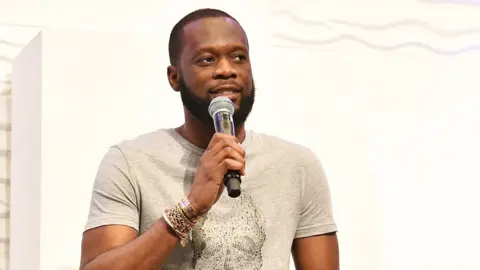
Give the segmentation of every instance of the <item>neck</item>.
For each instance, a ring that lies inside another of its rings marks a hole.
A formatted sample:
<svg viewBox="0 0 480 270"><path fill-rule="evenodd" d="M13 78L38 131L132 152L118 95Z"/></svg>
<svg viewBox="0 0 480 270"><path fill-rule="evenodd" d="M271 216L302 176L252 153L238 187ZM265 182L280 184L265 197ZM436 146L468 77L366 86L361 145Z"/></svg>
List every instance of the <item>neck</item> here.
<svg viewBox="0 0 480 270"><path fill-rule="evenodd" d="M185 121L183 125L175 129L178 133L188 141L193 144L203 149L206 149L211 139L215 132L211 126L207 126L192 116L188 110L184 109ZM244 140L246 135L244 127L244 124L243 124L235 128L235 132L236 136L241 144Z"/></svg>

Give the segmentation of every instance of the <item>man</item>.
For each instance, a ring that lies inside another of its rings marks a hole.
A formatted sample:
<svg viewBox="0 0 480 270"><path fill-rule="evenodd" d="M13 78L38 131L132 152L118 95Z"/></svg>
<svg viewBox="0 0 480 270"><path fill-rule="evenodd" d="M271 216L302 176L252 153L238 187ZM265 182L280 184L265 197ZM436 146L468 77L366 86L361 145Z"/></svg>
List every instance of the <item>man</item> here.
<svg viewBox="0 0 480 270"><path fill-rule="evenodd" d="M293 254L297 269L335 270L339 269L336 227L332 214L329 187L320 163L309 149L272 136L245 130L244 124L254 104L255 89L250 62L247 37L241 25L227 13L212 9L202 9L191 13L178 22L171 32L169 48L171 65L167 69L168 80L172 88L180 94L184 107L185 123L176 129L161 129L121 143L110 148L100 165L93 189L90 212L82 243L81 269L280 269L289 269L290 254ZM221 95L231 98L235 108L234 118L236 137L216 133L207 108L213 98ZM223 177L227 170L239 170L242 175L242 194L236 198L230 198L224 190Z"/></svg>

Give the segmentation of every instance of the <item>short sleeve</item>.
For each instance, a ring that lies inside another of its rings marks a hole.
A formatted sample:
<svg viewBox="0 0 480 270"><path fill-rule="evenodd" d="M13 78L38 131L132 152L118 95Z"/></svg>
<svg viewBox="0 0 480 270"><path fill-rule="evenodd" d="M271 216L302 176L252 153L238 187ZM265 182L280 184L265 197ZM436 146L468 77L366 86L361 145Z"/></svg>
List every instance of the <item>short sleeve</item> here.
<svg viewBox="0 0 480 270"><path fill-rule="evenodd" d="M139 212L137 196L138 193L135 190L127 160L124 154L118 147L114 146L109 149L103 158L99 166L95 179L93 187L88 218L84 231L97 227L107 225L124 225L129 226L139 231Z"/></svg>
<svg viewBox="0 0 480 270"><path fill-rule="evenodd" d="M300 167L301 187L302 188L301 192L302 196L301 201L301 212L295 236L295 238L300 238L323 234L329 233L338 231L333 215L330 188L322 165L317 157L310 149L302 158L303 162Z"/></svg>

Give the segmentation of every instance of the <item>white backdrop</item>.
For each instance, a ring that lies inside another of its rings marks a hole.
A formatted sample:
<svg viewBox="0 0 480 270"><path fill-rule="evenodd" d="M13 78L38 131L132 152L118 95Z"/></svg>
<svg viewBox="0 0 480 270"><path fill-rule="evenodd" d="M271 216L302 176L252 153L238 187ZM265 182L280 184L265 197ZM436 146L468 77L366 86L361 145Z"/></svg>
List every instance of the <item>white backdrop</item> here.
<svg viewBox="0 0 480 270"><path fill-rule="evenodd" d="M248 127L275 134L312 147L322 159L332 187L334 207L340 231L342 269L367 270L411 269L415 270L480 269L476 258L480 234L477 230L480 224L475 214L480 202L476 197L480 143L478 75L480 68L480 8L475 1L361 1L302 1L265 1L255 4L250 0L240 7L233 2L207 1L202 6L225 8L244 24L252 44L252 55L259 98ZM179 124L181 120L179 97L169 89L166 78L168 32L175 21L187 12L200 6L192 2L177 7L164 2L142 0L131 4L108 3L47 1L43 4L22 5L23 1L0 1L1 40L0 49L4 86L8 84L9 62L18 52L14 44L25 44L41 29L63 29L62 34L84 42L71 43L68 48L89 53L89 57L75 59L81 63L77 71L71 67L71 77L58 77L63 71L51 65L47 80L51 85L47 110L53 110L44 116L45 148L43 159L46 179L52 181L44 191L49 197L42 205L44 250L41 269L77 269L81 231L86 214L91 182L99 160L109 144L151 129ZM124 62L142 68L133 73L118 61L123 50L142 50L143 58L126 57ZM140 32L144 39L125 42L123 34L113 37L112 32ZM61 54L51 52L45 56L54 63L65 61ZM86 34L73 28L104 30L106 32ZM101 46L92 46L87 36L99 38ZM102 59L103 66L92 66L88 59ZM86 82L84 70L90 70L88 79L95 83ZM107 53L113 45L120 45L120 49ZM4 168L4 178L8 184L9 172ZM64 114L53 114L54 110L64 110ZM5 235L8 239L9 229L4 228ZM9 159L7 150L2 158ZM110 69L102 70L110 62ZM3 119L9 120L7 111ZM106 113L99 113L106 106Z"/></svg>

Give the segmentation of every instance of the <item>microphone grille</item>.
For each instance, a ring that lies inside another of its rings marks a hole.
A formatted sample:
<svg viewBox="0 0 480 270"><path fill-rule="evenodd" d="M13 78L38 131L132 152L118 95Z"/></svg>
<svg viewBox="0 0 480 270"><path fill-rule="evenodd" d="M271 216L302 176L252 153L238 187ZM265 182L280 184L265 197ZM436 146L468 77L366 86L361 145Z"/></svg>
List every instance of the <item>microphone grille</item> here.
<svg viewBox="0 0 480 270"><path fill-rule="evenodd" d="M214 98L210 103L208 110L211 117L214 118L215 112L216 114L219 110L223 110L228 111L233 117L234 111L234 106L232 101L228 98L223 96L219 96L219 97Z"/></svg>

